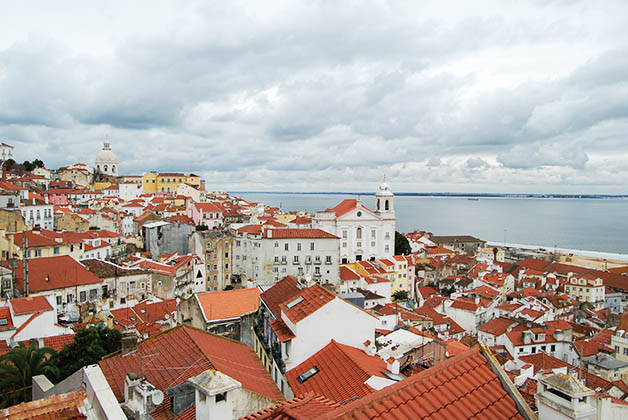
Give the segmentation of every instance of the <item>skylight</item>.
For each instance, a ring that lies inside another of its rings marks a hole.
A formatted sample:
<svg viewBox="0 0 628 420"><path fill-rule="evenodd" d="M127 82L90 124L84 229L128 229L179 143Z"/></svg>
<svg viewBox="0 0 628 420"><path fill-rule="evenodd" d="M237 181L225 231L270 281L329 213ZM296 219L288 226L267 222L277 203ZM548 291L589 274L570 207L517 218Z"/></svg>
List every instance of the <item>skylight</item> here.
<svg viewBox="0 0 628 420"><path fill-rule="evenodd" d="M297 377L297 381L302 384L303 383L319 372L318 366L314 366L303 373Z"/></svg>
<svg viewBox="0 0 628 420"><path fill-rule="evenodd" d="M393 380L394 381L400 381L404 379L405 379L405 377L401 375L392 373L387 371L381 371L381 373L389 379Z"/></svg>
<svg viewBox="0 0 628 420"><path fill-rule="evenodd" d="M299 296L299 297L292 301L286 305L286 309L290 309L292 308L304 300L305 299L301 296Z"/></svg>

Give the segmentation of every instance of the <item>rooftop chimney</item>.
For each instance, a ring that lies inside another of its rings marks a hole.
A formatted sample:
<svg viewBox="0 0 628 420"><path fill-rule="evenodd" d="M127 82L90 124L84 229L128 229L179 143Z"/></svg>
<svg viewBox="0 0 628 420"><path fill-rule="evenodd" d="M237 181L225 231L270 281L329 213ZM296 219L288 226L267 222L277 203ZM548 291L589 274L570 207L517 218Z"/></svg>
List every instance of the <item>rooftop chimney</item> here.
<svg viewBox="0 0 628 420"><path fill-rule="evenodd" d="M121 355L125 355L136 350L138 346L138 337L134 330L132 330L123 332L121 339Z"/></svg>
<svg viewBox="0 0 628 420"><path fill-rule="evenodd" d="M233 391L236 391L242 387L241 383L222 373L212 369L209 369L196 376L188 379L188 383L195 387L196 419L212 420L229 419L239 416L234 414L233 407Z"/></svg>

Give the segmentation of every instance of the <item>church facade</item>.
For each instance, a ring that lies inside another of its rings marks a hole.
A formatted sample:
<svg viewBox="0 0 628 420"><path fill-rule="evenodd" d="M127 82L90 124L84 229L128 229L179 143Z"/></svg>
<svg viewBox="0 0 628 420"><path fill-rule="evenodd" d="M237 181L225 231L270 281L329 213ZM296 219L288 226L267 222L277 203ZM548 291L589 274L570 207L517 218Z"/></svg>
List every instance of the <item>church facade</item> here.
<svg viewBox="0 0 628 420"><path fill-rule="evenodd" d="M335 207L315 214L312 222L314 228L318 228L339 237L339 254L341 263L350 263L358 261L393 257L394 251L396 220L394 206L394 195L386 182L379 186L376 196L376 209L372 210L363 205L359 199L346 199Z"/></svg>

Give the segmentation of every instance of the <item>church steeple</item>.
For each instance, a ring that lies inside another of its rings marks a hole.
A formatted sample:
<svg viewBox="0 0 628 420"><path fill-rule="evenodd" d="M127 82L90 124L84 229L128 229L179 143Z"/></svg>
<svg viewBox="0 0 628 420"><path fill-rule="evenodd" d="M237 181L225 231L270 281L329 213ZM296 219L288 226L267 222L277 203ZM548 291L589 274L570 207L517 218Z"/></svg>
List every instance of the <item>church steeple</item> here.
<svg viewBox="0 0 628 420"><path fill-rule="evenodd" d="M390 186L384 181L379 187L376 196L376 212L382 216L386 218L395 218L394 201L394 195L390 189Z"/></svg>

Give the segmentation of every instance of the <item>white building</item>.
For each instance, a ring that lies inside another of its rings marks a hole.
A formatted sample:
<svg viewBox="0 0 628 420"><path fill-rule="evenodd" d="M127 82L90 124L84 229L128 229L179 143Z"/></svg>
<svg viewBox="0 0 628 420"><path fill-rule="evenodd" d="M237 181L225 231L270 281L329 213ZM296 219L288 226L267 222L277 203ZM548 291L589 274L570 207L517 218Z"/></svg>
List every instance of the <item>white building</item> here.
<svg viewBox="0 0 628 420"><path fill-rule="evenodd" d="M338 237L319 229L268 228L258 225L251 225L240 228L237 232L236 245L234 249L233 270L233 275L240 275L242 280L249 280L257 284L275 284L279 279L289 275L293 276L308 283L314 281L320 284L330 283L336 285L339 281Z"/></svg>
<svg viewBox="0 0 628 420"><path fill-rule="evenodd" d="M38 226L44 229L53 230L54 226L53 205L45 204L43 205L22 205L20 208L25 223L31 227L35 227Z"/></svg>
<svg viewBox="0 0 628 420"><path fill-rule="evenodd" d="M95 162L95 167L96 171L101 173L105 175L114 176L118 176L118 161L117 157L111 150L109 142L104 142L102 151L97 155Z"/></svg>
<svg viewBox="0 0 628 420"><path fill-rule="evenodd" d="M9 159L13 159L13 154L14 146L12 146L3 142L1 143L0 144L0 154L2 161L5 161Z"/></svg>
<svg viewBox="0 0 628 420"><path fill-rule="evenodd" d="M376 210L373 211L364 206L360 200L352 199L346 199L335 207L321 212L317 212L313 220L313 227L321 229L339 237L339 251L341 263L347 263L365 260L373 260L381 258L391 258L394 254L394 247L396 220L394 206L394 196L387 183L383 183L379 187L376 197Z"/></svg>
<svg viewBox="0 0 628 420"><path fill-rule="evenodd" d="M119 189L119 197L125 201L130 201L138 198L141 192L140 190L140 186L133 182L125 182L118 185Z"/></svg>

